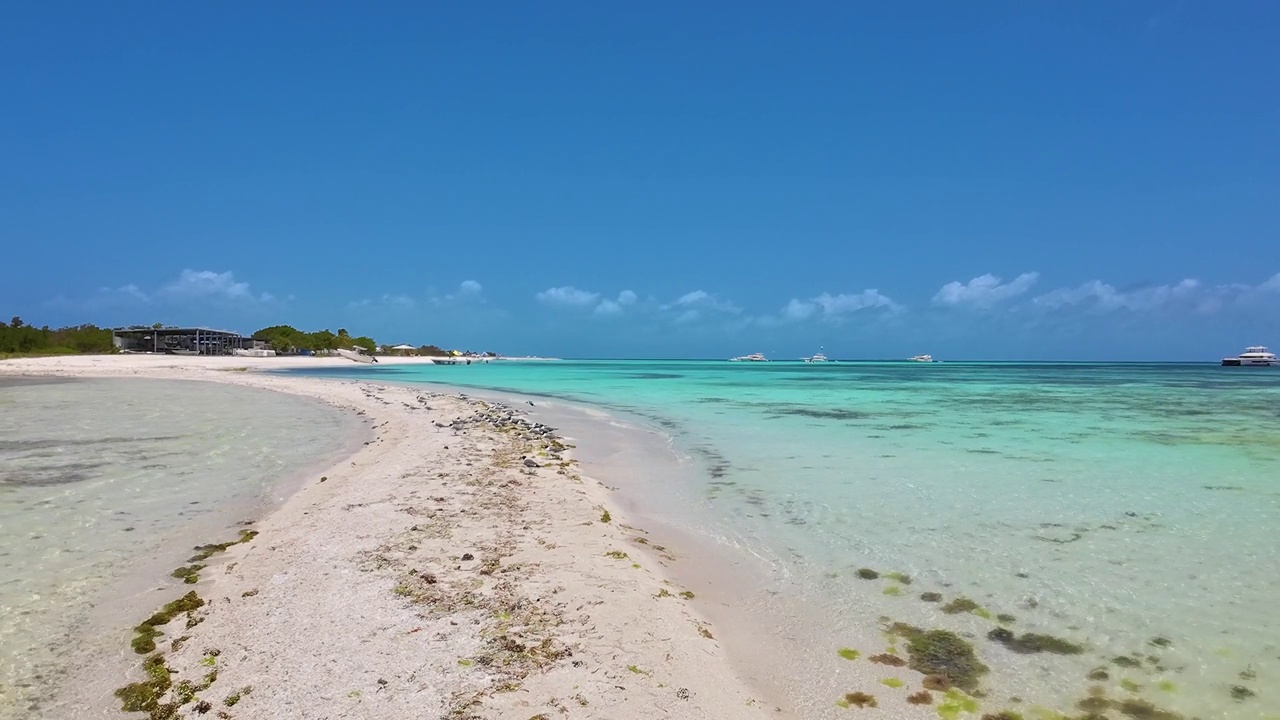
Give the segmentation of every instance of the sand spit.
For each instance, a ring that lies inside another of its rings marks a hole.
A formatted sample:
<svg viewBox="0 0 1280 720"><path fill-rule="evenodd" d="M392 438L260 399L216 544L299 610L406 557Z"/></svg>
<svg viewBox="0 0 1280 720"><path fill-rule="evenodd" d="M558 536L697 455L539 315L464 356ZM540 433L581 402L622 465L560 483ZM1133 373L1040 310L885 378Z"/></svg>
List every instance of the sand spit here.
<svg viewBox="0 0 1280 720"><path fill-rule="evenodd" d="M157 701L160 711L175 701L172 717L271 718L740 718L785 716L739 680L709 625L692 606L692 594L665 579L674 555L644 542L644 530L627 526L600 483L580 475L568 448L547 428L528 422L517 411L493 403L372 383L268 375L251 371L330 360L115 356L35 359L0 363L0 374L147 377L208 380L312 396L361 415L376 436L353 456L320 475L268 517L251 525L260 534L206 560L198 583L151 593L121 625L132 626L191 589L204 604L161 627L150 675L172 685ZM120 677L84 678L80 697L68 697L66 717L101 717L120 702L110 694ZM125 682L145 680L144 655L130 655L138 661Z"/></svg>

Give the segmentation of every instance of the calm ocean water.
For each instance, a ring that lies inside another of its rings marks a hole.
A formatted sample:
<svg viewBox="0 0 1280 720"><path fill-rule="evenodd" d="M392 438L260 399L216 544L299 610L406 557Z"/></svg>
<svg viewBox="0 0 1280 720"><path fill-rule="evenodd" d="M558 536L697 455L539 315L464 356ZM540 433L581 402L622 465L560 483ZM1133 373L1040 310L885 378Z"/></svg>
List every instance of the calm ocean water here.
<svg viewBox="0 0 1280 720"><path fill-rule="evenodd" d="M298 470L329 462L361 436L357 419L305 398L211 383L124 379L68 381L0 378L0 719L69 717L68 709L53 704L66 680L86 664L95 676L116 666L122 672L138 658L127 651L128 628L185 589L167 571L184 564L193 545L236 538L236 524L276 502Z"/></svg>
<svg viewBox="0 0 1280 720"><path fill-rule="evenodd" d="M882 647L860 647L865 657L894 642L873 630L885 618L968 633L991 671L984 683L983 712L1010 709L1052 718L1052 711L1077 713L1076 703L1094 691L1200 718L1280 718L1280 371L1187 364L745 363L678 361L562 361L459 366L363 366L323 373L548 395L597 406L659 426L698 467L675 488L657 483L649 505L672 525L704 535L760 558L770 578L767 590L746 599L763 619L791 617L786 642L812 677L791 687L794 702L808 718L832 713L834 650L848 638L877 638ZM1082 655L1020 654L986 638L1002 613L1010 630L1051 634L1084 646ZM930 591L979 603L978 612L949 614L919 596ZM858 578L863 567L908 575L912 583Z"/></svg>

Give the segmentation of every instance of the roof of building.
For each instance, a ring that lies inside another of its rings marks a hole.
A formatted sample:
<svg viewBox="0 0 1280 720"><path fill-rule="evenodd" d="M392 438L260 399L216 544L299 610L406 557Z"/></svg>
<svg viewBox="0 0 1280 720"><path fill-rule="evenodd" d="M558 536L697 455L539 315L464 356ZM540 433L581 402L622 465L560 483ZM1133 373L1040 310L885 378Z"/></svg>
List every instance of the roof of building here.
<svg viewBox="0 0 1280 720"><path fill-rule="evenodd" d="M240 333L232 331L215 329L203 327L177 327L153 328L131 328L123 327L113 329L113 333L119 334L174 335L194 334L198 331L203 334L215 334L235 336L239 337Z"/></svg>

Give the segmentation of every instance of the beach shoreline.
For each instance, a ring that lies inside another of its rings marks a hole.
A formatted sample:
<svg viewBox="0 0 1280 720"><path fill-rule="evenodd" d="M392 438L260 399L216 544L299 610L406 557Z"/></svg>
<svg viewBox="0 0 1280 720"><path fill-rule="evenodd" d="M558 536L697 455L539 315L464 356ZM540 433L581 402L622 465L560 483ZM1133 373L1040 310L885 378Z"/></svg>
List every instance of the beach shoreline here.
<svg viewBox="0 0 1280 720"><path fill-rule="evenodd" d="M194 589L205 604L191 615L192 629L167 628L159 643L173 676L197 680L216 667L216 677L176 711L195 717L199 701L243 717L324 717L344 711L364 717L400 717L430 709L445 717L538 717L540 712L583 717L789 717L743 679L692 598L665 566L673 557L647 546L643 529L630 527L603 482L579 475L571 455L549 432L488 401L466 399L418 388L257 372L345 361L313 358L176 358L164 356L80 356L0 362L0 374L81 377L140 377L211 381L305 395L365 416L376 437L253 525L261 535L214 558ZM77 717L103 717L118 701L100 693ZM173 650L172 640L190 635Z"/></svg>

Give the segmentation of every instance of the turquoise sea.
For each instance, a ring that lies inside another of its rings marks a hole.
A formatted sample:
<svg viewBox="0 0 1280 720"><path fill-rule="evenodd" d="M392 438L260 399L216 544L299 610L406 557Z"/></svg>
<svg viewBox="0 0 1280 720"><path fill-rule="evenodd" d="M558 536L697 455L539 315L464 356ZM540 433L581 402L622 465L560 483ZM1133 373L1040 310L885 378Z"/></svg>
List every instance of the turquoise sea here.
<svg viewBox="0 0 1280 720"><path fill-rule="evenodd" d="M673 477L659 464L649 497L635 500L648 515L746 556L761 585L737 598L781 656L778 686L803 717L831 717L844 675L836 650L846 645L866 656L902 645L879 629L890 620L952 630L970 638L989 671L982 682L981 712L1012 710L1032 716L1078 715L1090 695L1110 700L1109 717L1277 718L1280 707L1280 371L1199 364L831 363L688 361L557 361L458 366L360 366L314 373L406 383L436 383L559 398L587 405L663 433L690 470ZM987 637L997 627L1058 637L1080 645L1080 654L1029 653ZM970 598L978 608L953 614L943 610L955 598ZM882 574L872 581L858 576L863 567ZM942 603L921 600L923 593L940 593Z"/></svg>

